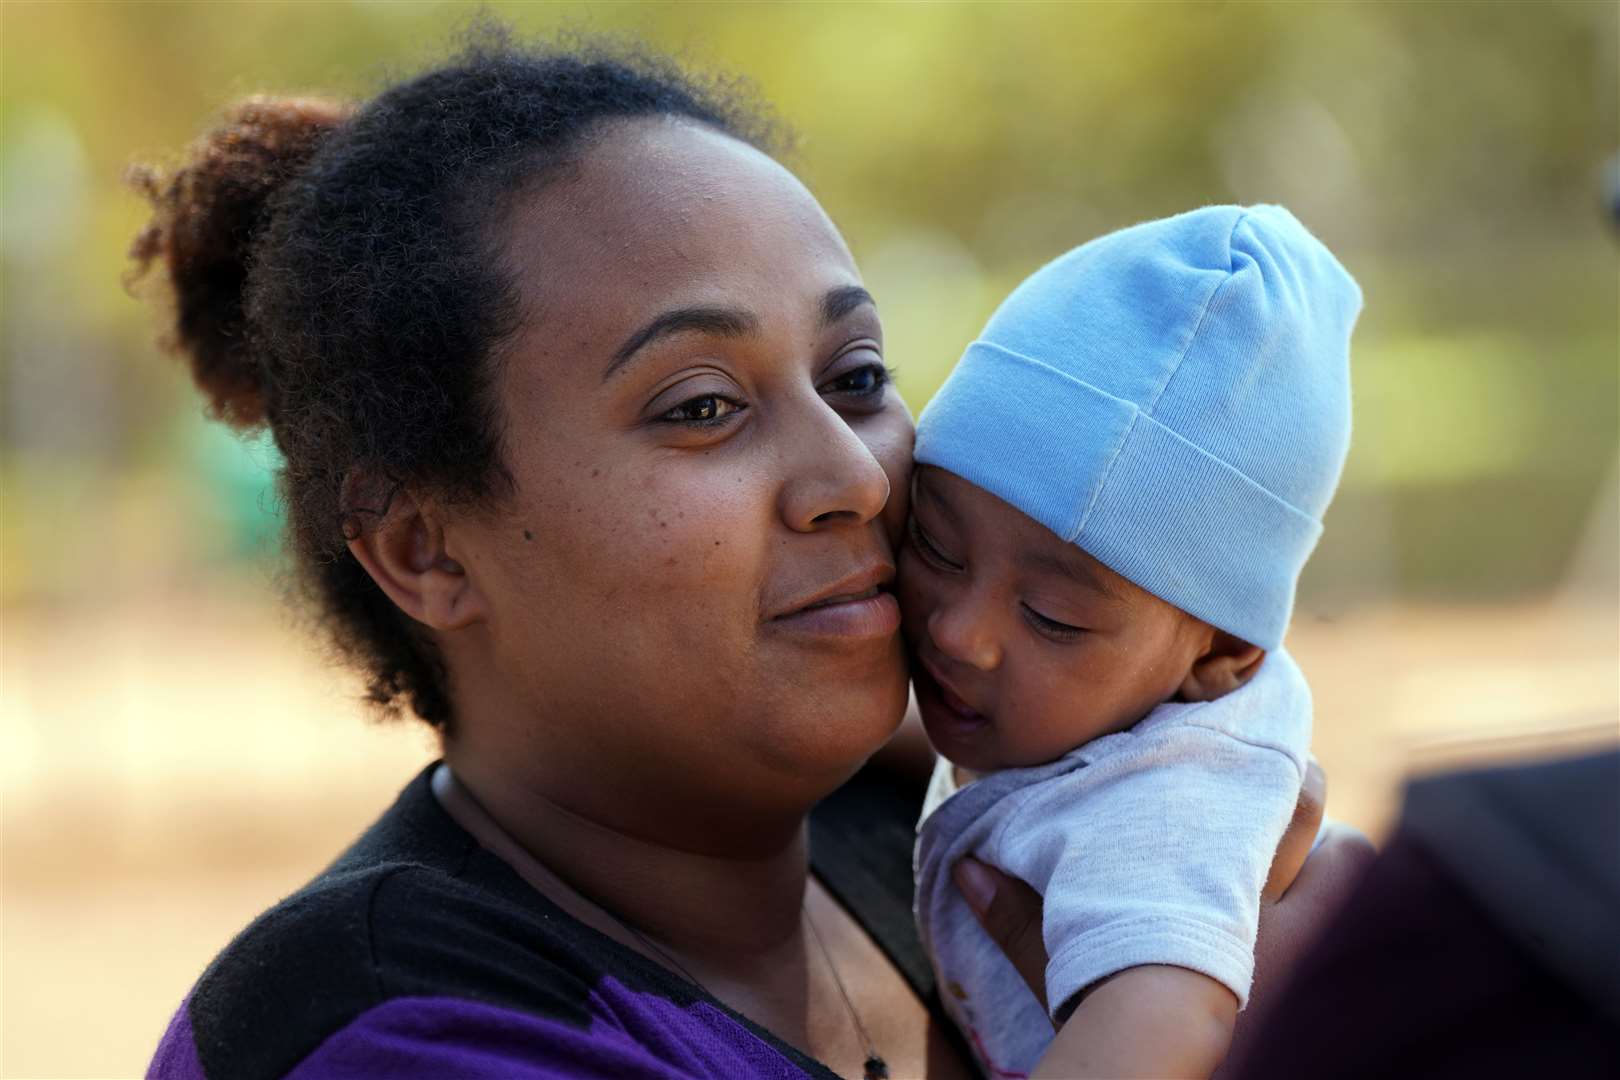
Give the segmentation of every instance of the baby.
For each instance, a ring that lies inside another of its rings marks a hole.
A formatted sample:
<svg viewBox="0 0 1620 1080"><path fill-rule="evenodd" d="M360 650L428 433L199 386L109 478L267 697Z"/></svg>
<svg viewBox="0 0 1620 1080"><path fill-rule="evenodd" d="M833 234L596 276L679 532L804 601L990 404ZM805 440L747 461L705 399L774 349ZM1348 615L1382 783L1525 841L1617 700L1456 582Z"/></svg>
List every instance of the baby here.
<svg viewBox="0 0 1620 1080"><path fill-rule="evenodd" d="M909 535L901 555L899 589L922 721L940 756L918 828L916 913L945 1004L989 1076L1027 1075L1076 1006L1125 971L1154 973L1153 989L1107 1011L1109 1030L1143 1032L1124 1064L1150 1072L1183 1060L1217 1064L1250 986L1261 889L1300 792L1310 733L1311 699L1301 673L1281 647L1299 574L1317 539L1347 451L1350 423L1347 344L1362 301L1356 282L1285 208L1206 208L1100 237L1038 270L1003 303L919 419ZM1044 896L1043 933L1048 955L1044 1006L980 927L950 873L969 854L1027 882ZM1188 1000L1215 1003L1195 1018L1175 1011Z"/></svg>

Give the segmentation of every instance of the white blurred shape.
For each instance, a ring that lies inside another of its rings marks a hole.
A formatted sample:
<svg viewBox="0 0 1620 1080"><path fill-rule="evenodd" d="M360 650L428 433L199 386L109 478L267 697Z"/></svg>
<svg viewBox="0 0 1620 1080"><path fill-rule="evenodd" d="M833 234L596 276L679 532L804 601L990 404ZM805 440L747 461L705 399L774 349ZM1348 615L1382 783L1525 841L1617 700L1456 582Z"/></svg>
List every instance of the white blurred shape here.
<svg viewBox="0 0 1620 1080"><path fill-rule="evenodd" d="M1261 93L1212 135L1213 152L1231 192L1240 203L1275 202L1287 206L1313 230L1342 235L1360 219L1361 171L1357 153L1343 126L1329 110L1314 100L1296 97L1279 99Z"/></svg>
<svg viewBox="0 0 1620 1080"><path fill-rule="evenodd" d="M902 385L907 402L916 411L931 396L979 328L985 313L983 270L966 246L948 232L930 229L906 229L893 234L860 260L867 285L875 297L885 325L887 361L903 370Z"/></svg>
<svg viewBox="0 0 1620 1080"><path fill-rule="evenodd" d="M1598 488L1582 537L1576 547L1565 575L1561 596L1563 602L1614 609L1620 606L1620 453L1616 454L1605 478Z"/></svg>
<svg viewBox="0 0 1620 1080"><path fill-rule="evenodd" d="M87 159L81 139L67 115L49 105L36 105L25 110L4 143L4 161L0 176L4 197L0 220L0 247L9 261L41 263L76 243L85 223L88 188Z"/></svg>

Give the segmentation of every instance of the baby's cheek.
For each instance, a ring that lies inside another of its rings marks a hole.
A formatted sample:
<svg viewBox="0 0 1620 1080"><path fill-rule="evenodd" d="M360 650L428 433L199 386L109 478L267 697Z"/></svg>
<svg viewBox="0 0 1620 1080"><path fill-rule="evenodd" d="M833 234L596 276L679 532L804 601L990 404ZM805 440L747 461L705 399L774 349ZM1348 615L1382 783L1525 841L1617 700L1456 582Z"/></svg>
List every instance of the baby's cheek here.
<svg viewBox="0 0 1620 1080"><path fill-rule="evenodd" d="M918 565L917 557L912 553L909 544L900 549L897 561L896 595L901 607L902 629L909 638L926 626L927 618L933 606L924 581L926 570Z"/></svg>
<svg viewBox="0 0 1620 1080"><path fill-rule="evenodd" d="M1085 664L1074 656L1066 662L1037 664L1007 665L1005 688L1007 695L999 714L1017 718L1017 736L1024 745L1025 756L1032 763L1053 759L1098 736L1107 725L1108 689L1085 677Z"/></svg>

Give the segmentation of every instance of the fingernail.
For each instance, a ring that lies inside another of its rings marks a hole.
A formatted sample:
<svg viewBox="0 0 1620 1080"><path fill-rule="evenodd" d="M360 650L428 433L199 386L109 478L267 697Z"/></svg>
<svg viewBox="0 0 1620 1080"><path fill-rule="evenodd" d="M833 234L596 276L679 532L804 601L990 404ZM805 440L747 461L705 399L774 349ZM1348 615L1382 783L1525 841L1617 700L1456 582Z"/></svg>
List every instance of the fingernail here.
<svg viewBox="0 0 1620 1080"><path fill-rule="evenodd" d="M953 879L971 907L981 916L987 913L995 897L996 891L995 881L983 864L969 856L958 861L953 868Z"/></svg>

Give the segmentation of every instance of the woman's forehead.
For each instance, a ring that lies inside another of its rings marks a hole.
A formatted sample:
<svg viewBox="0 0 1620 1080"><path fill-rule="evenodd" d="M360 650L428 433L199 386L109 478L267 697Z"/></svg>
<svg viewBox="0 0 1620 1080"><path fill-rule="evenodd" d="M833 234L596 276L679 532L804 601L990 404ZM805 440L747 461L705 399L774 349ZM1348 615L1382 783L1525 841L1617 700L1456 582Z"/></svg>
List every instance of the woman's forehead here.
<svg viewBox="0 0 1620 1080"><path fill-rule="evenodd" d="M674 306L721 305L757 309L762 318L814 313L829 288L859 283L858 273L840 235L809 191L788 170L750 146L700 125L659 119L621 123L596 137L569 171L525 197L508 216L504 248L529 312L543 312L546 322L565 321L579 334L594 326L607 333L652 311Z"/></svg>

